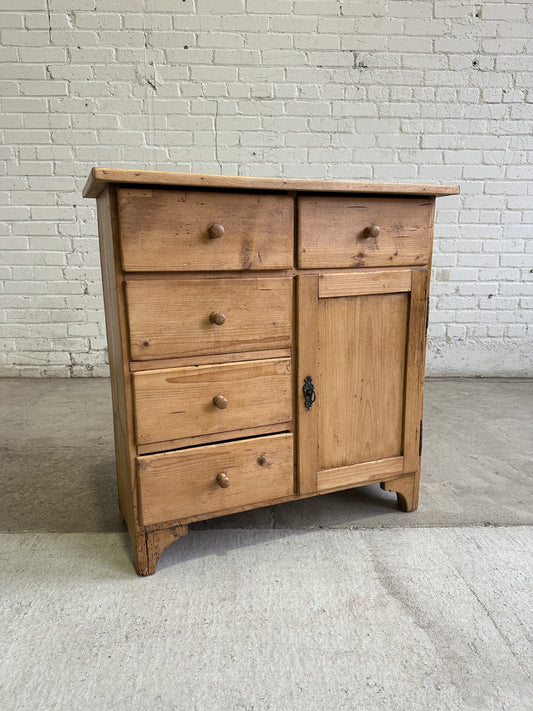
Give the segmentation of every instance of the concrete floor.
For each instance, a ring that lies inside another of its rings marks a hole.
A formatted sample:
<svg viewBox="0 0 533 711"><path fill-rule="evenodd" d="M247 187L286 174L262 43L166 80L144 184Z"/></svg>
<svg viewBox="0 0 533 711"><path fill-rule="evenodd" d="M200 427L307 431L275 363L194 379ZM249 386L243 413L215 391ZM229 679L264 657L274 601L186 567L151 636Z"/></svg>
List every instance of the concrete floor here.
<svg viewBox="0 0 533 711"><path fill-rule="evenodd" d="M129 543L119 521L115 489L109 381L105 380L11 380L0 380L0 555L2 566L0 606L0 709L146 709L280 711L345 709L514 711L533 709L532 659L533 519L533 380L429 380L426 387L421 509L408 515L397 510L394 496L374 486L199 523L163 554L155 577L137 579L131 566Z"/></svg>

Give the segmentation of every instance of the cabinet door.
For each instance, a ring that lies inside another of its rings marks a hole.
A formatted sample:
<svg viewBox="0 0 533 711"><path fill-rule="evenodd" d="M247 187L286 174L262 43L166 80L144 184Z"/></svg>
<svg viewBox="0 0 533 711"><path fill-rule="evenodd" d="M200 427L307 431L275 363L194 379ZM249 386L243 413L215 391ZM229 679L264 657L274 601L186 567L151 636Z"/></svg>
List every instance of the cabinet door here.
<svg viewBox="0 0 533 711"><path fill-rule="evenodd" d="M379 481L418 471L429 275L427 269L391 269L384 271L330 273L298 276L298 456L299 490L301 494L346 488L370 481Z"/></svg>

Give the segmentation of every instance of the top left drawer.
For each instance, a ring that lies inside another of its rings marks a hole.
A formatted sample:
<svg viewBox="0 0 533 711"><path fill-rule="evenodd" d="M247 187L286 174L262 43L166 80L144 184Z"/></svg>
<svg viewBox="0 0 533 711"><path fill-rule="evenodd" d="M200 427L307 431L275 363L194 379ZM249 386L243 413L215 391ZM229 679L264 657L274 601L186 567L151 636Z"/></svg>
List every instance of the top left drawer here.
<svg viewBox="0 0 533 711"><path fill-rule="evenodd" d="M119 188L117 192L122 266L124 271L183 271L283 269L293 267L293 244L294 206L293 199L287 195L130 188Z"/></svg>

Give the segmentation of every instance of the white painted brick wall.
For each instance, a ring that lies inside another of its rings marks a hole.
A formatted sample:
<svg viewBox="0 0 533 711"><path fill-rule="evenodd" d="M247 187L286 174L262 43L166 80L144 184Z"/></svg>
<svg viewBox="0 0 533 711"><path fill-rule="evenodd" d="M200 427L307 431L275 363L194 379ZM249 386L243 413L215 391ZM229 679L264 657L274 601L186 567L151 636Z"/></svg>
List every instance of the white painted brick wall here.
<svg viewBox="0 0 533 711"><path fill-rule="evenodd" d="M1 0L0 92L3 140L0 149L0 375L79 376L108 374L94 203L81 198L81 190L91 165L232 174L460 183L463 195L438 201L427 372L440 375L533 375L533 201L532 197L533 3L491 0Z"/></svg>

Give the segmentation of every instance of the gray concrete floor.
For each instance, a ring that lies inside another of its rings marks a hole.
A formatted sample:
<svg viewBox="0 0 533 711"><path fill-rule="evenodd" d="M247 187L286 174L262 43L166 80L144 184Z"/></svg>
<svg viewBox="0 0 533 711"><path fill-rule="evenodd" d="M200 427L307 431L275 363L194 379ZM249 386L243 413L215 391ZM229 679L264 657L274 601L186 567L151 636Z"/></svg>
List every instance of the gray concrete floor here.
<svg viewBox="0 0 533 711"><path fill-rule="evenodd" d="M166 550L154 577L137 579L131 565L128 539L120 524L116 500L109 382L105 380L11 380L0 380L0 555L2 567L0 606L0 709L107 709L288 711L333 709L518 711L533 709L532 660L533 518L533 382L524 380L429 380L426 385L423 471L420 509L408 515L397 510L394 496L374 486L196 524L189 535Z"/></svg>

